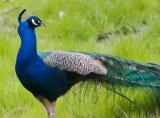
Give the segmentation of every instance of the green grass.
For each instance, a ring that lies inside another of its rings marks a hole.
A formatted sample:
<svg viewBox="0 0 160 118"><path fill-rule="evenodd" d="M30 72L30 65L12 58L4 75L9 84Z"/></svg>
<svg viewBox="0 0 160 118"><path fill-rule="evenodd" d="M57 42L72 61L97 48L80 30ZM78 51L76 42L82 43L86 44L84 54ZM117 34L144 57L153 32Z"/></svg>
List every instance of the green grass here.
<svg viewBox="0 0 160 118"><path fill-rule="evenodd" d="M41 104L22 86L15 74L14 68L16 57L20 42L17 32L17 16L22 8L26 8L28 11L26 16L35 15L40 16L47 25L48 23L48 28L41 28L37 29L38 47L39 50L63 50L86 51L108 54L142 62L160 63L159 56L160 58L160 11L159 6L160 2L157 0L88 0L85 1L81 0L39 0L39 2L27 0L2 0L0 3L0 117L5 118L43 118L47 117L45 110ZM80 83L72 88L70 92L58 99L57 104L57 118L113 118L111 117L138 118L153 117L153 114L157 114L154 116L158 118L158 112L155 98L151 89L133 88L128 88L116 86L116 90L120 91L141 106L141 108L130 103L126 100L107 89L109 85L105 85L106 87L89 83ZM113 34L104 41L97 41L98 35L104 35L109 32ZM58 15L58 14L61 10L66 14L61 20Z"/></svg>

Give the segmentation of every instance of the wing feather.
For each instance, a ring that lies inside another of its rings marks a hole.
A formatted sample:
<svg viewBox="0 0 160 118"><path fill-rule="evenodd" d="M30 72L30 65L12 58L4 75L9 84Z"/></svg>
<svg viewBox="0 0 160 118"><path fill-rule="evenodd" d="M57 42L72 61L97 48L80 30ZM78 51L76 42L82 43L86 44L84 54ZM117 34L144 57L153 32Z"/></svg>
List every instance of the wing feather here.
<svg viewBox="0 0 160 118"><path fill-rule="evenodd" d="M106 76L107 70L99 61L95 60L89 56L89 55L76 52L57 51L55 51L51 53L44 52L46 53L40 53L41 57L43 57L43 59L44 63L50 67L55 67L61 70L64 70L72 72L77 72L79 74L83 75L87 75L91 73L101 74Z"/></svg>

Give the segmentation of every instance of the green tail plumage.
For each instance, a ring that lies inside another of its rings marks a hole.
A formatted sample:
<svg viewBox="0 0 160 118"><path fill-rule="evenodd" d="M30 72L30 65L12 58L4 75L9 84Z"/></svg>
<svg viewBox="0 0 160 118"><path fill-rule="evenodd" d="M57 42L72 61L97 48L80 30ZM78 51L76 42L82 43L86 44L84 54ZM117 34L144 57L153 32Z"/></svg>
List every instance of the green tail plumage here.
<svg viewBox="0 0 160 118"><path fill-rule="evenodd" d="M88 55L91 55L93 58L101 60L106 67L107 69L106 80L109 82L123 85L130 86L148 87L156 88L160 88L160 65L154 64L146 64L133 61L128 60L115 57L105 55L95 54L97 53L92 53Z"/></svg>

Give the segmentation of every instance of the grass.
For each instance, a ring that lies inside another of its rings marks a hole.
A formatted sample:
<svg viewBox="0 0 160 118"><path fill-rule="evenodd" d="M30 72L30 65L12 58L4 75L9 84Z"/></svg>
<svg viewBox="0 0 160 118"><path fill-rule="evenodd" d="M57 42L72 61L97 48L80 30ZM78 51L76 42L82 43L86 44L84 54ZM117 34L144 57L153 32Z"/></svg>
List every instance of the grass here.
<svg viewBox="0 0 160 118"><path fill-rule="evenodd" d="M15 74L14 68L16 57L20 42L17 32L17 16L22 8L26 8L28 11L26 16L29 16L33 14L39 16L48 24L48 29L40 28L37 30L38 40L38 50L64 50L87 51L109 54L116 56L143 62L160 63L159 56L160 58L160 17L159 0L150 1L152 0L88 0L84 1L80 0L47 0L39 0L39 2L27 0L2 0L0 3L0 117L5 118L43 118L47 117L45 110L41 104L24 88L18 80ZM80 83L72 88L70 92L58 99L57 104L57 117L60 118L113 118L111 117L138 118L153 117L153 113L155 117L159 117L155 98L151 89L133 88L128 88L116 86L116 90L120 91L141 106L141 108L130 103L126 100L107 89L109 85L102 86L89 83ZM64 11L64 16L61 20L58 15L60 11ZM97 41L99 36L105 37L101 41ZM107 38L106 33L112 34Z"/></svg>

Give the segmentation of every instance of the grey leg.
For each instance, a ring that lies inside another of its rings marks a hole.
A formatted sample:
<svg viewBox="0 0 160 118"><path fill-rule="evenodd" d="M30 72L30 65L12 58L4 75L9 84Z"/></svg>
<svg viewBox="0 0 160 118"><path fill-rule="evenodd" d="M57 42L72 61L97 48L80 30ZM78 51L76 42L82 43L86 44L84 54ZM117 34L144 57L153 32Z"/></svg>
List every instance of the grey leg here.
<svg viewBox="0 0 160 118"><path fill-rule="evenodd" d="M50 102L47 98L43 97L39 96L41 97L37 97L37 98L44 106L45 107L48 114L48 118L56 118L56 102L54 101L55 102Z"/></svg>

